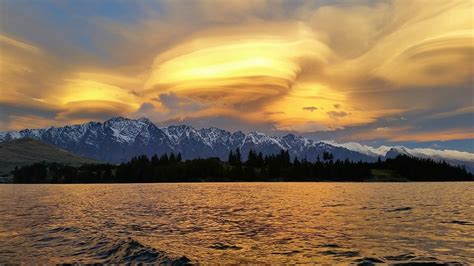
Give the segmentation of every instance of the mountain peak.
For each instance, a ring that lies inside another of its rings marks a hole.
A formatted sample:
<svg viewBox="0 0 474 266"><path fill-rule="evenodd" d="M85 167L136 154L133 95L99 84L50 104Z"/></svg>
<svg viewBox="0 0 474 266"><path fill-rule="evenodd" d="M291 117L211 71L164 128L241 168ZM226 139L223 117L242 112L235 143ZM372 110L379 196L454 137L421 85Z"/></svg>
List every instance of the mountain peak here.
<svg viewBox="0 0 474 266"><path fill-rule="evenodd" d="M153 124L153 122L147 118L145 117L141 117L136 120L147 124Z"/></svg>

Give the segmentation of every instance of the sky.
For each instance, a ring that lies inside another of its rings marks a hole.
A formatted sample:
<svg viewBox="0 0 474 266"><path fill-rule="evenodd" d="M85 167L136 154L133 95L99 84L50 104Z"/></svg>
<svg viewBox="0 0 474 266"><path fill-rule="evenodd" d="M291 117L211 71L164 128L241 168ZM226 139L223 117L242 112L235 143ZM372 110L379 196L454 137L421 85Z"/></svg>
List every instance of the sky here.
<svg viewBox="0 0 474 266"><path fill-rule="evenodd" d="M159 125L188 124L199 128L213 126L231 130L258 131L273 135L295 133L312 138L345 142L354 141L372 145L400 145L474 151L474 1L466 0L334 1L272 0L189 0L137 1L107 0L50 1L4 0L0 2L0 131L45 127L106 120L116 116L135 118L146 117Z"/></svg>

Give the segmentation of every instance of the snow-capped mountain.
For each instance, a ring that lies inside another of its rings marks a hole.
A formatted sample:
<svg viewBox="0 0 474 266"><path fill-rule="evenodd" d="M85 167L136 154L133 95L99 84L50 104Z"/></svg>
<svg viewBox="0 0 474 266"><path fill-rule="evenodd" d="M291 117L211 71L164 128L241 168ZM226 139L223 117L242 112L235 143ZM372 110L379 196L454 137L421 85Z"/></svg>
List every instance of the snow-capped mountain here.
<svg viewBox="0 0 474 266"><path fill-rule="evenodd" d="M353 142L345 143L339 143L332 141L322 141L334 146L341 147L364 154L371 157L393 158L401 154L421 158L430 158L439 161L445 161L459 165L465 165L472 173L474 170L474 154L472 153L453 150L440 150L429 148L409 148L401 146L381 146L377 148Z"/></svg>
<svg viewBox="0 0 474 266"><path fill-rule="evenodd" d="M318 141L291 134L280 137L268 136L262 133L256 132L244 133L240 131L232 132L213 127L209 128L198 129L185 125L162 127L158 127L145 117L136 120L119 117L102 122L91 122L77 125L39 129L27 129L19 131L0 132L0 141L22 138L34 138L52 144L76 154L99 160L114 163L126 161L137 155L145 154L151 156L155 154L173 153L180 153L184 159L215 157L226 160L230 150L240 149L244 160L250 149L267 154L277 153L281 150L289 150L291 157L305 158L310 161L316 161L318 156L322 158L323 151L332 153L335 159L359 161L374 161L380 158L390 158L402 154L413 156L447 161L452 163L465 165L470 169L474 169L474 154L460 151L427 149L411 149L404 147L391 147L383 146L376 148L356 143L338 143L331 141Z"/></svg>
<svg viewBox="0 0 474 266"><path fill-rule="evenodd" d="M356 151L363 154L374 157L394 157L400 154L408 155L423 158L441 159L445 159L463 161L474 161L474 154L467 152L458 151L454 150L440 150L429 148L409 148L401 146L396 146L392 147L386 146L381 146L377 148L352 142L346 143L339 143L332 141L322 141L334 146L343 147L350 150Z"/></svg>

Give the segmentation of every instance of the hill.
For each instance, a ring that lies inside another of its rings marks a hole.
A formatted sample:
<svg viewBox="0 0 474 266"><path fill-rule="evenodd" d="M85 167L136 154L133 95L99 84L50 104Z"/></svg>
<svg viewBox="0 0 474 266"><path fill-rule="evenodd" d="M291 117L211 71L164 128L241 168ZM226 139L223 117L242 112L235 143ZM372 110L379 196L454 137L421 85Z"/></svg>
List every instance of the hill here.
<svg viewBox="0 0 474 266"><path fill-rule="evenodd" d="M0 145L0 175L4 175L10 173L16 167L20 167L40 162L55 162L75 166L79 166L88 163L98 163L98 161L78 156L54 146L40 141L28 138L24 138L1 142Z"/></svg>

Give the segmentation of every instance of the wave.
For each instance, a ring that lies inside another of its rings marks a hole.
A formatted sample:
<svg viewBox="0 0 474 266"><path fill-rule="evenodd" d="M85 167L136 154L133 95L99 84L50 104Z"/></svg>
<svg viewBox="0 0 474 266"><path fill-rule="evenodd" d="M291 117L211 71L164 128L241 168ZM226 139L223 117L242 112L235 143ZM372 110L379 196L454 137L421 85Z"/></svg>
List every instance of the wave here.
<svg viewBox="0 0 474 266"><path fill-rule="evenodd" d="M410 211L414 208L408 207L402 207L398 208L390 209L386 210L386 212L399 212L406 211Z"/></svg>
<svg viewBox="0 0 474 266"><path fill-rule="evenodd" d="M74 264L135 264L139 263L152 264L177 265L191 265L191 260L185 256L172 256L167 253L145 245L130 237L126 238L115 238L101 234L97 234L84 236L84 231L74 227L57 227L47 231L47 233L41 232L36 232L34 238L36 238L32 247L38 248L63 247L51 259L61 264L66 262Z"/></svg>
<svg viewBox="0 0 474 266"><path fill-rule="evenodd" d="M92 246L87 248L87 251L93 251L91 260L86 263L106 263L104 264L117 263L124 264L131 263L149 263L171 265L191 265L191 260L184 256L178 257L173 257L163 251L159 251L154 248L146 246L131 238L114 241L105 241L101 240L96 242Z"/></svg>
<svg viewBox="0 0 474 266"><path fill-rule="evenodd" d="M444 223L450 224L465 225L474 226L474 223L469 221L457 220L454 220L446 222L441 222Z"/></svg>
<svg viewBox="0 0 474 266"><path fill-rule="evenodd" d="M215 243L210 246L209 247L209 248L219 250L238 250L242 249L242 247L238 247L240 246L224 243L217 242L219 243Z"/></svg>
<svg viewBox="0 0 474 266"><path fill-rule="evenodd" d="M379 257L365 257L358 259L354 261L357 265L365 265L363 266L383 264L406 266L410 265L410 266L433 265L444 265L455 266L468 265L464 263L456 261L441 261L434 257L428 257L418 256L412 253L407 253L398 255L391 256Z"/></svg>

